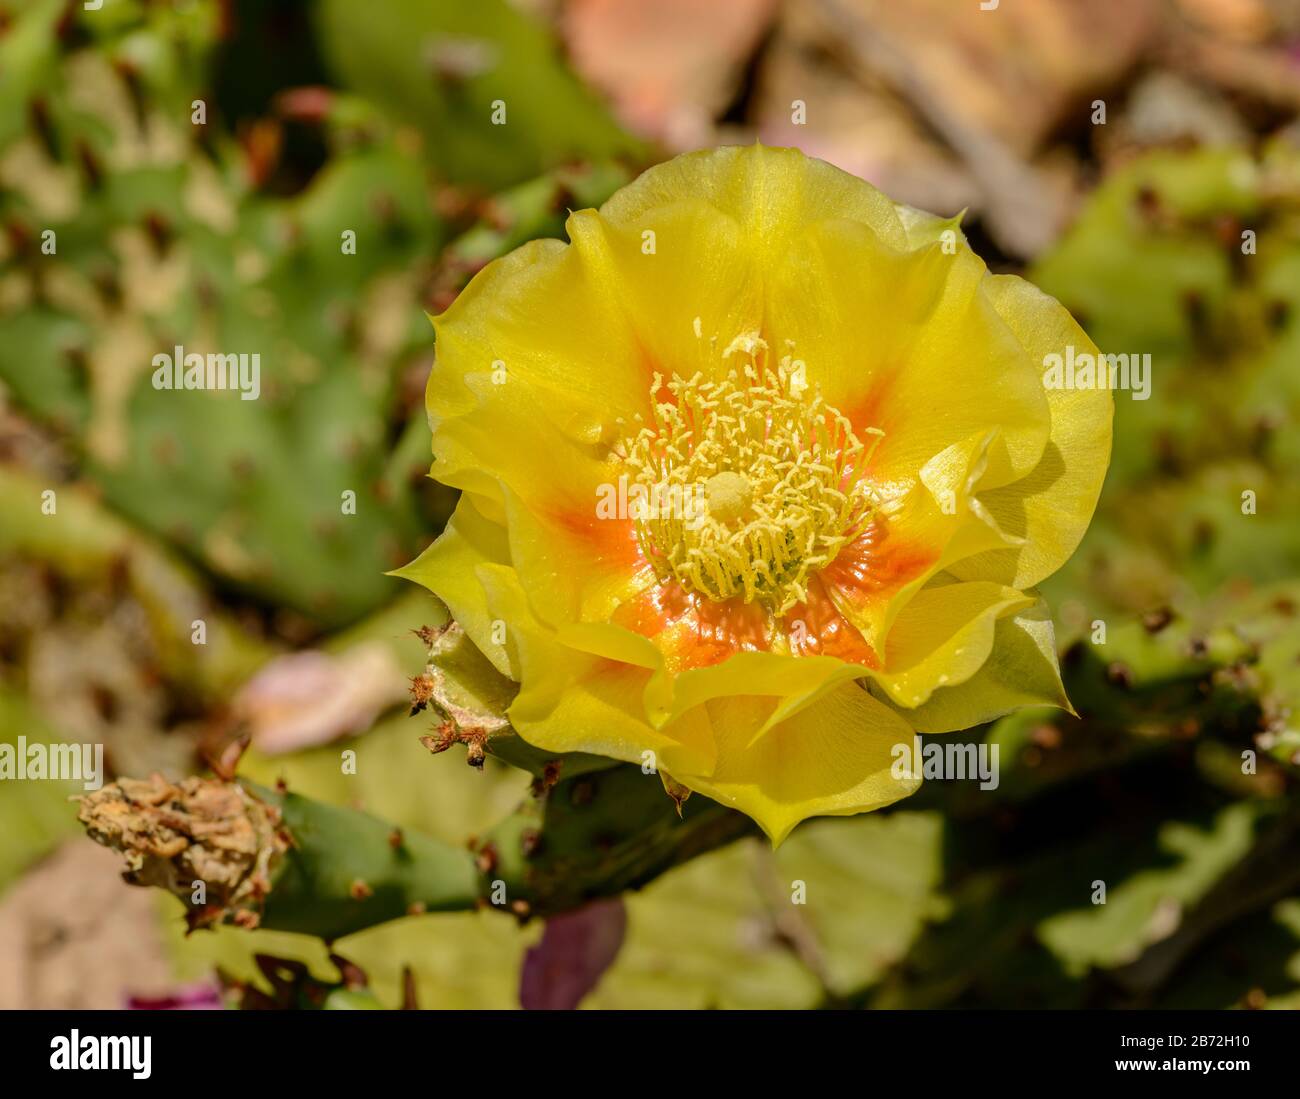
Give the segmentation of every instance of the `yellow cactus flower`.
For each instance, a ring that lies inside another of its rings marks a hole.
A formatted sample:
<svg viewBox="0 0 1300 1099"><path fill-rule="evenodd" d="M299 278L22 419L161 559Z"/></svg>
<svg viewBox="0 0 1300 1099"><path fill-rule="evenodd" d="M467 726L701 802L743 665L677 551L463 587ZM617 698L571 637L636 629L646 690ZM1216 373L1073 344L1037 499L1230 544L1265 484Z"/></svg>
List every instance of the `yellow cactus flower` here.
<svg viewBox="0 0 1300 1099"><path fill-rule="evenodd" d="M892 202L865 182L794 150L756 146L692 153L652 168L601 207L569 215L568 242L536 240L485 267L435 324L436 360L427 389L436 478L464 493L444 534L402 574L434 590L497 669L520 684L508 718L521 737L548 752L582 751L657 765L683 786L748 813L776 843L808 816L865 812L910 794L919 781L894 765L916 732L960 731L1026 704L1068 705L1058 674L1050 619L1032 589L1073 553L1092 515L1110 455L1112 400L1109 389L1048 388L1044 356L1097 351L1063 307L1020 279L990 274L952 222Z"/></svg>

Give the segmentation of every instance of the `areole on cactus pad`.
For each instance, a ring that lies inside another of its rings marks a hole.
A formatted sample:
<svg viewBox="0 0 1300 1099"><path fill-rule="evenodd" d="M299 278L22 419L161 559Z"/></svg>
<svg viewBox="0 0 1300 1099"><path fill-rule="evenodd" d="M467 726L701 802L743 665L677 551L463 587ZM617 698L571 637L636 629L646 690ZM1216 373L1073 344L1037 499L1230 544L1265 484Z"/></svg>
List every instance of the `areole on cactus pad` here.
<svg viewBox="0 0 1300 1099"><path fill-rule="evenodd" d="M916 732L960 731L1026 704L1068 705L1057 668L1050 618L1032 588L1069 558L1089 524L1110 456L1112 400L1108 389L1048 389L1041 377L1044 355L1095 348L1062 306L1019 278L989 274L956 225L892 202L866 183L794 150L757 146L692 153L651 169L596 210L570 214L567 242L536 240L484 268L440 318L427 394L436 478L463 491L447 531L401 574L433 590L496 669L519 684L507 716L524 741L550 753L580 752L654 764L679 785L747 813L778 843L803 818L872 810L912 793L919 780L892 765Z"/></svg>

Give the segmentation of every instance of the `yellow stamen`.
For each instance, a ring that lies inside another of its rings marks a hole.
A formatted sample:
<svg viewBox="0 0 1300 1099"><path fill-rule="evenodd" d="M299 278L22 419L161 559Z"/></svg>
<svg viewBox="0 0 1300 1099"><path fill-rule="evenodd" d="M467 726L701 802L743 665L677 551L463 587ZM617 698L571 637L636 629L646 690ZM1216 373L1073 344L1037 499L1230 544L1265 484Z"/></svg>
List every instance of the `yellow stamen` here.
<svg viewBox="0 0 1300 1099"><path fill-rule="evenodd" d="M869 428L870 446L863 445L847 419L804 382L802 364L792 371L789 355L773 370L765 366L767 344L753 332L734 339L723 354L725 360L738 353L751 360L739 370L732 367L720 381L707 381L701 372L689 378L654 376L651 391L654 423L630 431L618 452L651 499L675 501L681 506L652 508L636 519L637 539L661 580L673 580L712 600L762 600L780 617L807 598L807 581L869 525L877 503L861 475L883 433ZM662 403L657 400L665 387L675 400Z"/></svg>

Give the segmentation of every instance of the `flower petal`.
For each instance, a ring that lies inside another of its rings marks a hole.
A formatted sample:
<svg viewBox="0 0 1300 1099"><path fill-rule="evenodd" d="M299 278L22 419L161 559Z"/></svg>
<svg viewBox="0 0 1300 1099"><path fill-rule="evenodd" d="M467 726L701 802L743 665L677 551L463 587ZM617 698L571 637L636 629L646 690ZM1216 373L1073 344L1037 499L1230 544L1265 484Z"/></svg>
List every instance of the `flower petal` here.
<svg viewBox="0 0 1300 1099"><path fill-rule="evenodd" d="M442 533L418 558L392 573L429 589L442 600L476 646L503 675L518 679L505 646L494 640L493 620L478 570L484 564L508 566L509 556L506 530L482 515L470 493L462 495Z"/></svg>
<svg viewBox="0 0 1300 1099"><path fill-rule="evenodd" d="M1073 713L1060 676L1050 615L1041 602L1023 612L999 619L994 628L991 654L981 668L963 684L939 688L919 707L900 709L903 716L920 733L938 733L963 730L995 719L1022 707L1038 705L1059 707ZM872 689L887 698L880 687Z"/></svg>
<svg viewBox="0 0 1300 1099"><path fill-rule="evenodd" d="M835 603L875 652L880 652L894 619L910 598L934 576L966 558L1009 545L1009 538L991 522L971 493L984 470L991 434L951 445L922 468L918 482L902 497L882 506L882 519L837 556L819 575Z"/></svg>
<svg viewBox="0 0 1300 1099"><path fill-rule="evenodd" d="M642 556L631 519L600 517L593 501L552 497L553 504L522 497L506 489L505 503L511 558L538 614L548 623L608 621L616 608L654 582L654 572Z"/></svg>
<svg viewBox="0 0 1300 1099"><path fill-rule="evenodd" d="M775 263L784 255L790 242L800 236L809 225L834 217L851 219L870 226L883 241L900 248L906 244L906 233L892 201L863 180L794 149L756 145L725 147L687 154L651 168L608 200L600 211L603 217L622 225L634 225L649 212L690 197L708 202L738 223L763 259Z"/></svg>
<svg viewBox="0 0 1300 1099"><path fill-rule="evenodd" d="M571 649L530 614L527 597L513 571L499 566L483 566L479 571L491 613L508 625L521 687L508 712L512 726L527 742L546 751L591 753L629 762L640 762L647 750L655 752L657 765L676 773L677 768L711 768L714 755L711 732L699 716L690 716L661 731L645 720L642 698L652 673L649 669Z"/></svg>
<svg viewBox="0 0 1300 1099"><path fill-rule="evenodd" d="M727 696L749 695L778 700L779 704L753 735L761 735L776 721L792 714L838 684L862 676L863 669L828 656L791 659L788 655L775 653L742 652L713 667L693 669L677 675L666 674L658 677L647 692L647 708L651 718L658 726L670 723L697 706Z"/></svg>
<svg viewBox="0 0 1300 1099"><path fill-rule="evenodd" d="M779 844L800 821L818 815L848 815L880 808L915 792L920 779L895 777L892 773L896 744L911 746L914 734L907 722L856 684L848 683L772 727L756 742L751 734L766 721L774 705L770 699L743 696L714 700L705 705L717 746L717 759L711 773L690 773L672 767L672 776L689 788L742 811L756 820L775 844Z"/></svg>
<svg viewBox="0 0 1300 1099"><path fill-rule="evenodd" d="M586 268L607 285L633 335L642 381L640 412L648 412L653 375L691 377L699 370L710 376L722 373L724 350L736 336L759 329L762 320L759 270L740 224L704 201L683 196L671 204L646 211L631 224L609 219L591 210L571 214L567 229Z"/></svg>
<svg viewBox="0 0 1300 1099"><path fill-rule="evenodd" d="M504 502L503 486L546 510L594 516L604 486L618 479L607 445L577 439L549 414L559 411L557 400L521 378L508 376L498 385L488 373L471 373L463 378L465 390L479 402L468 412L439 419L433 415L433 464L429 475L446 484ZM538 453L547 455L544 463L536 460Z"/></svg>
<svg viewBox="0 0 1300 1099"><path fill-rule="evenodd" d="M548 239L530 242L481 269L443 314L433 320L438 353L426 393L430 415L435 421L469 412L481 403L481 394L467 385L472 377L490 381L496 363L504 364L507 378L527 380L532 389L576 415L580 409L595 424L612 410L631 414L643 407L648 385L636 348L617 303L617 287L611 287L599 271L593 271L578 251L561 241Z"/></svg>
<svg viewBox="0 0 1300 1099"><path fill-rule="evenodd" d="M880 485L907 485L928 460L956 440L998 429L984 483L991 486L1021 478L1037 464L1049 434L1049 413L1039 370L984 292L989 280L985 265L964 244L951 251L934 242L911 252L890 248L867 226L840 218L812 225L768 275L768 339L806 365L808 383L821 385L826 400L846 415L861 437L868 427L884 431L868 470Z"/></svg>
<svg viewBox="0 0 1300 1099"><path fill-rule="evenodd" d="M1022 548L985 555L954 570L967 579L988 579L1020 588L1034 586L1061 567L1076 549L1090 521L1105 478L1111 452L1113 399L1109 389L1045 389L1051 415L1051 435L1040 462L1031 473L1014 483L978 493L979 498L1002 529L1025 540ZM988 292L1000 314L1036 362L1053 353L1062 354L1071 343L1079 353L1098 354L1095 346L1061 304L1014 275L991 278Z"/></svg>
<svg viewBox="0 0 1300 1099"><path fill-rule="evenodd" d="M886 644L885 670L872 673L872 678L899 706L914 707L923 703L940 687L962 683L974 675L989 658L993 645L997 620L1034 603L1034 598L1013 589L986 582L947 583L920 590L902 609L891 627Z"/></svg>

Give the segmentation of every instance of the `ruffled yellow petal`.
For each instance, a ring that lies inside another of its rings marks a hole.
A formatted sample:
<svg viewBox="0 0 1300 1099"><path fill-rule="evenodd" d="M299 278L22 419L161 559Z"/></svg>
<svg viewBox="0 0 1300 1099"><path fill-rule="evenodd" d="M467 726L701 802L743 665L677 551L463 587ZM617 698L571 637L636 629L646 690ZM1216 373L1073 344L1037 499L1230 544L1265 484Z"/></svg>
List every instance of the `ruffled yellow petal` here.
<svg viewBox="0 0 1300 1099"><path fill-rule="evenodd" d="M736 336L759 329L762 320L759 269L739 223L706 202L684 195L668 205L648 211L632 222L620 222L590 211L571 214L566 228L590 276L608 286L633 337L641 366L641 411L647 410L654 375L691 377L698 371L713 377L724 371L723 352Z"/></svg>
<svg viewBox="0 0 1300 1099"><path fill-rule="evenodd" d="M468 493L458 501L456 509L441 535L418 558L392 574L412 581L430 590L444 602L469 637L501 673L512 678L518 678L506 646L497 641L480 572L482 566L494 564L508 567L509 557L508 542L505 529L484 517Z"/></svg>
<svg viewBox="0 0 1300 1099"><path fill-rule="evenodd" d="M828 402L840 409L860 432L871 427L884 432L869 467L871 478L881 486L906 486L925 463L956 440L997 429L984 479L987 485L1003 484L1026 475L1038 461L1048 438L1049 416L1039 370L984 293L988 278L984 264L964 245L948 251L937 241L910 252L887 248L868 226L844 220L829 220L811 227L769 276L768 339L806 365L809 383L821 385Z"/></svg>
<svg viewBox="0 0 1300 1099"><path fill-rule="evenodd" d="M956 240L961 246L969 246L961 227L964 212L952 217L943 217L899 203L894 203L895 212L903 226L908 248L915 249L937 242Z"/></svg>
<svg viewBox="0 0 1300 1099"><path fill-rule="evenodd" d="M521 688L507 713L514 729L531 744L546 751L591 753L629 762L642 762L646 751L654 751L656 764L675 774L678 769L709 769L713 764L714 752L710 730L698 717L680 720L667 729L656 729L644 717L643 697L652 672L645 668L568 648L532 615L526 595L512 569L483 565L479 570L491 615L507 623Z"/></svg>
<svg viewBox="0 0 1300 1099"><path fill-rule="evenodd" d="M609 413L632 415L644 407L648 383L638 351L617 305L617 291L574 250L559 240L536 240L492 262L479 272L443 314L434 319L437 356L425 396L435 430L442 420L468 413L482 404L483 388L473 388L473 382L492 384L493 375L509 379L496 388L507 392L510 380L520 379L544 397L544 407L565 410L555 418L570 423L576 436L592 438Z"/></svg>
<svg viewBox="0 0 1300 1099"><path fill-rule="evenodd" d="M918 732L933 733L959 731L987 722L1023 707L1037 705L1058 707L1074 713L1061 680L1055 649L1052 623L1046 608L1041 604L998 620L994 626L991 653L979 670L962 684L938 688L922 706L900 709L901 714ZM872 690L888 700L881 687L873 686Z"/></svg>
<svg viewBox="0 0 1300 1099"><path fill-rule="evenodd" d="M613 623L561 623L556 635L568 646L590 654L651 669L654 673L644 690L645 713L652 724L662 729L709 700L730 695L753 694L778 699L777 707L754 735L761 735L771 725L811 703L842 682L861 677L865 669L861 663L851 661L829 645L822 654L801 650L800 658L792 659L789 635L815 629L817 638L825 638L821 623L808 616L810 607L797 608L792 619L784 624L779 651L740 647L732 640L717 642L718 660L683 661L684 649L673 646L673 641L705 626L702 622L680 623L666 637L661 628L649 627L644 634ZM708 644L695 637L690 651L697 652ZM828 600L821 600L833 612Z"/></svg>
<svg viewBox="0 0 1300 1099"><path fill-rule="evenodd" d="M1025 539L1022 549L1001 551L968 563L958 570L964 577L994 580L1020 588L1034 586L1061 567L1078 546L1094 512L1109 462L1112 438L1113 397L1109 389L1045 389L1051 416L1051 436L1040 462L1025 478L1011 484L978 493L982 502L1003 530ZM989 281L988 294L1004 320L1042 371L1044 357L1073 345L1078 353L1097 354L1097 348L1062 306L1030 284L1013 276L996 276Z"/></svg>
<svg viewBox="0 0 1300 1099"><path fill-rule="evenodd" d="M678 746L673 738L652 728L628 702L640 699L650 674L642 668L587 656L566 648L545 646L537 635L526 638L524 662L544 662L548 675L524 677L524 685L507 713L514 728L530 745L556 753L585 752L640 764L646 751L653 751L663 759L663 766L670 767L668 758ZM702 753L695 761L696 766L706 765L707 755Z"/></svg>
<svg viewBox="0 0 1300 1099"><path fill-rule="evenodd" d="M655 577L644 560L636 540L633 523L628 518L601 518L592 503L584 508L580 500L562 500L556 497L528 500L507 489L505 502L511 557L539 615L550 624L607 621L616 608L652 583Z"/></svg>
<svg viewBox="0 0 1300 1099"><path fill-rule="evenodd" d="M895 617L907 603L932 577L975 555L1008 546L1010 539L992 523L972 493L984 470L992 433L953 444L922 467L918 481L903 497L886 503L882 509L882 522L844 550L819 576L839 609L878 653Z"/></svg>
<svg viewBox="0 0 1300 1099"><path fill-rule="evenodd" d="M773 723L791 715L843 682L861 677L863 669L829 656L792 659L786 654L751 652L741 652L712 667L693 669L677 675L660 674L650 686L646 698L649 715L657 725L669 724L694 708L719 698L747 694L778 700L778 705L753 732L756 737L767 731Z"/></svg>
<svg viewBox="0 0 1300 1099"><path fill-rule="evenodd" d="M555 401L522 379L508 379L497 385L489 375L467 376L466 387L479 401L470 412L436 421L433 439L434 461L430 475L441 482L503 502L505 488L531 501L535 508L594 517L604 486L618 478L607 447L575 439L547 414L556 410ZM537 454L546 454L546 462L537 461Z"/></svg>
<svg viewBox="0 0 1300 1099"><path fill-rule="evenodd" d="M853 814L883 807L911 794L919 786L919 779L894 776L895 746L912 744L913 731L906 721L855 684L846 684L772 727L765 735L755 741L749 732L765 723L775 703L751 696L715 699L704 706L717 744L717 760L710 774L692 773L670 768L673 776L687 787L746 813L756 821L776 845L801 821L812 816Z"/></svg>
<svg viewBox="0 0 1300 1099"><path fill-rule="evenodd" d="M900 249L906 245L906 232L892 201L864 181L797 150L756 145L721 148L683 155L645 171L639 178L609 199L601 209L601 216L619 225L634 226L649 212L689 198L707 202L738 223L758 256L772 264L778 262L810 225L831 218L850 219L870 226L884 242Z"/></svg>
<svg viewBox="0 0 1300 1099"><path fill-rule="evenodd" d="M1034 603L1034 598L1010 588L987 582L968 582L929 587L917 593L900 612L890 630L886 644L885 670L873 673L872 677L899 706L914 707L926 702L937 688L964 683L986 663L993 648L996 621Z"/></svg>

